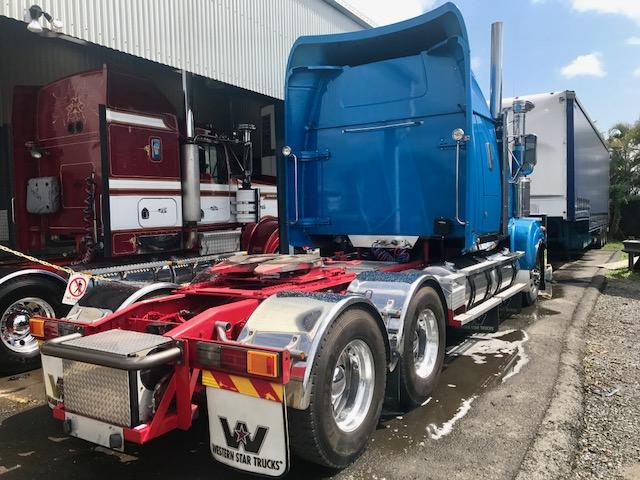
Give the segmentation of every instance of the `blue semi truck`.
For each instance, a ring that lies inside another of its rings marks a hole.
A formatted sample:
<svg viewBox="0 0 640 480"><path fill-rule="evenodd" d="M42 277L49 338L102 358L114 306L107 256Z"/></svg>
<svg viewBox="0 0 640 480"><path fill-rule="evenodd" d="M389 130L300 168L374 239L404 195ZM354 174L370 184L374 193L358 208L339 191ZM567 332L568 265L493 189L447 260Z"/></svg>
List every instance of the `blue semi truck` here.
<svg viewBox="0 0 640 480"><path fill-rule="evenodd" d="M98 319L92 306L81 300L73 309L73 319L31 319L32 334L47 340L41 348L47 398L69 434L121 451L127 442L144 443L175 428L188 429L199 407L197 393L206 391L211 453L216 460L243 471L277 477L287 473L291 451L311 461L333 468L345 468L364 451L385 402L407 409L423 404L437 385L443 363L448 329L496 330L504 302L534 303L544 283L545 231L538 220L521 215L526 198L526 178L536 165L536 137L524 131L525 117L534 104L516 100L508 107L514 128L504 129L507 112L501 106L501 23L492 25L492 87L489 107L471 71L468 37L460 11L449 3L419 17L384 27L344 34L299 38L292 48L286 72L285 113L286 141L279 167L279 201L280 255L235 255L199 275L194 282L169 296L138 303Z"/></svg>

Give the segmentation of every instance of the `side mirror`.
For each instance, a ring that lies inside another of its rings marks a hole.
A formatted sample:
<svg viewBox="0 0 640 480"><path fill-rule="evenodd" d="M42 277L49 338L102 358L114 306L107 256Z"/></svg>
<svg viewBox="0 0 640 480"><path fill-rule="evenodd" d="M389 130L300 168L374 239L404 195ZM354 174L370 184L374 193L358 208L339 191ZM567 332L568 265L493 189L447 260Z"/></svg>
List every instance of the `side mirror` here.
<svg viewBox="0 0 640 480"><path fill-rule="evenodd" d="M526 175L530 175L534 168L537 163L537 136L534 134L526 134L524 137L524 155L522 169L522 173Z"/></svg>

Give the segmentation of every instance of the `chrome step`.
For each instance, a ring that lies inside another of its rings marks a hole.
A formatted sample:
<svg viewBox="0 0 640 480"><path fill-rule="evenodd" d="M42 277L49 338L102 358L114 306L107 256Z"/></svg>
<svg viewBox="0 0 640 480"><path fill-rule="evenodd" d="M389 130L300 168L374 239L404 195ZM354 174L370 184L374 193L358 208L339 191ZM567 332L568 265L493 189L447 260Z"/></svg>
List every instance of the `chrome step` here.
<svg viewBox="0 0 640 480"><path fill-rule="evenodd" d="M454 316L453 319L454 326L462 326L472 321L496 307L511 297L527 288L527 283L517 283L505 290L495 295L486 301L465 312Z"/></svg>

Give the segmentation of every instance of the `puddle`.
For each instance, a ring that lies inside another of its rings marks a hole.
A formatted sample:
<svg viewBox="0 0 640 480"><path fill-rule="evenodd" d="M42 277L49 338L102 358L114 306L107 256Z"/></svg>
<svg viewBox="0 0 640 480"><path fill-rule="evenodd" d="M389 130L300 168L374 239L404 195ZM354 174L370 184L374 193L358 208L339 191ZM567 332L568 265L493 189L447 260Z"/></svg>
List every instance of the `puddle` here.
<svg viewBox="0 0 640 480"><path fill-rule="evenodd" d="M401 416L389 417L381 422L381 428L376 432L375 441L377 445L383 444L384 448L396 452L402 452L415 443L423 446L426 441L436 441L450 434L456 427L456 423L470 411L473 401L488 387L498 382L506 380L517 373L528 361L524 346L528 340L526 332L519 329L511 329L493 333L478 333L459 338L457 342L448 346L444 369L438 387L431 397L420 407Z"/></svg>

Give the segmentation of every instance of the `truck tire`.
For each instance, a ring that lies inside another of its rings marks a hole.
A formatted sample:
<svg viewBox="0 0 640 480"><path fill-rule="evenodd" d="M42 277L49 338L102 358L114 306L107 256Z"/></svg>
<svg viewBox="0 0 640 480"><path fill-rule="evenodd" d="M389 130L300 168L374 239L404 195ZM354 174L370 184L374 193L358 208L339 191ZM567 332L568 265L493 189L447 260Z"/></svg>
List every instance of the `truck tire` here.
<svg viewBox="0 0 640 480"><path fill-rule="evenodd" d="M530 306L536 303L540 288L541 276L545 274L544 263L544 250L542 247L538 249L536 264L530 275L530 288L526 291L522 293L522 302L523 306Z"/></svg>
<svg viewBox="0 0 640 480"><path fill-rule="evenodd" d="M444 308L441 300L434 288L427 286L416 292L409 305L407 312L407 319L403 336L403 353L392 375L391 383L399 385L399 404L401 408L410 409L422 404L429 396L437 386L444 361L446 328Z"/></svg>
<svg viewBox="0 0 640 480"><path fill-rule="evenodd" d="M365 449L369 438L376 428L383 404L386 378L386 358L384 338L373 315L364 309L354 307L343 312L334 322L322 340L314 362L310 381L311 395L309 407L305 410L289 409L289 429L291 450L298 456L317 464L336 469L344 468L360 456Z"/></svg>
<svg viewBox="0 0 640 480"><path fill-rule="evenodd" d="M40 360L37 341L30 335L29 330L28 318L35 314L51 317L62 317L68 312L69 307L60 303L64 292L64 286L46 278L38 277L30 277L9 282L0 287L0 370L4 372L13 373L37 367ZM22 311L25 315L17 316Z"/></svg>

